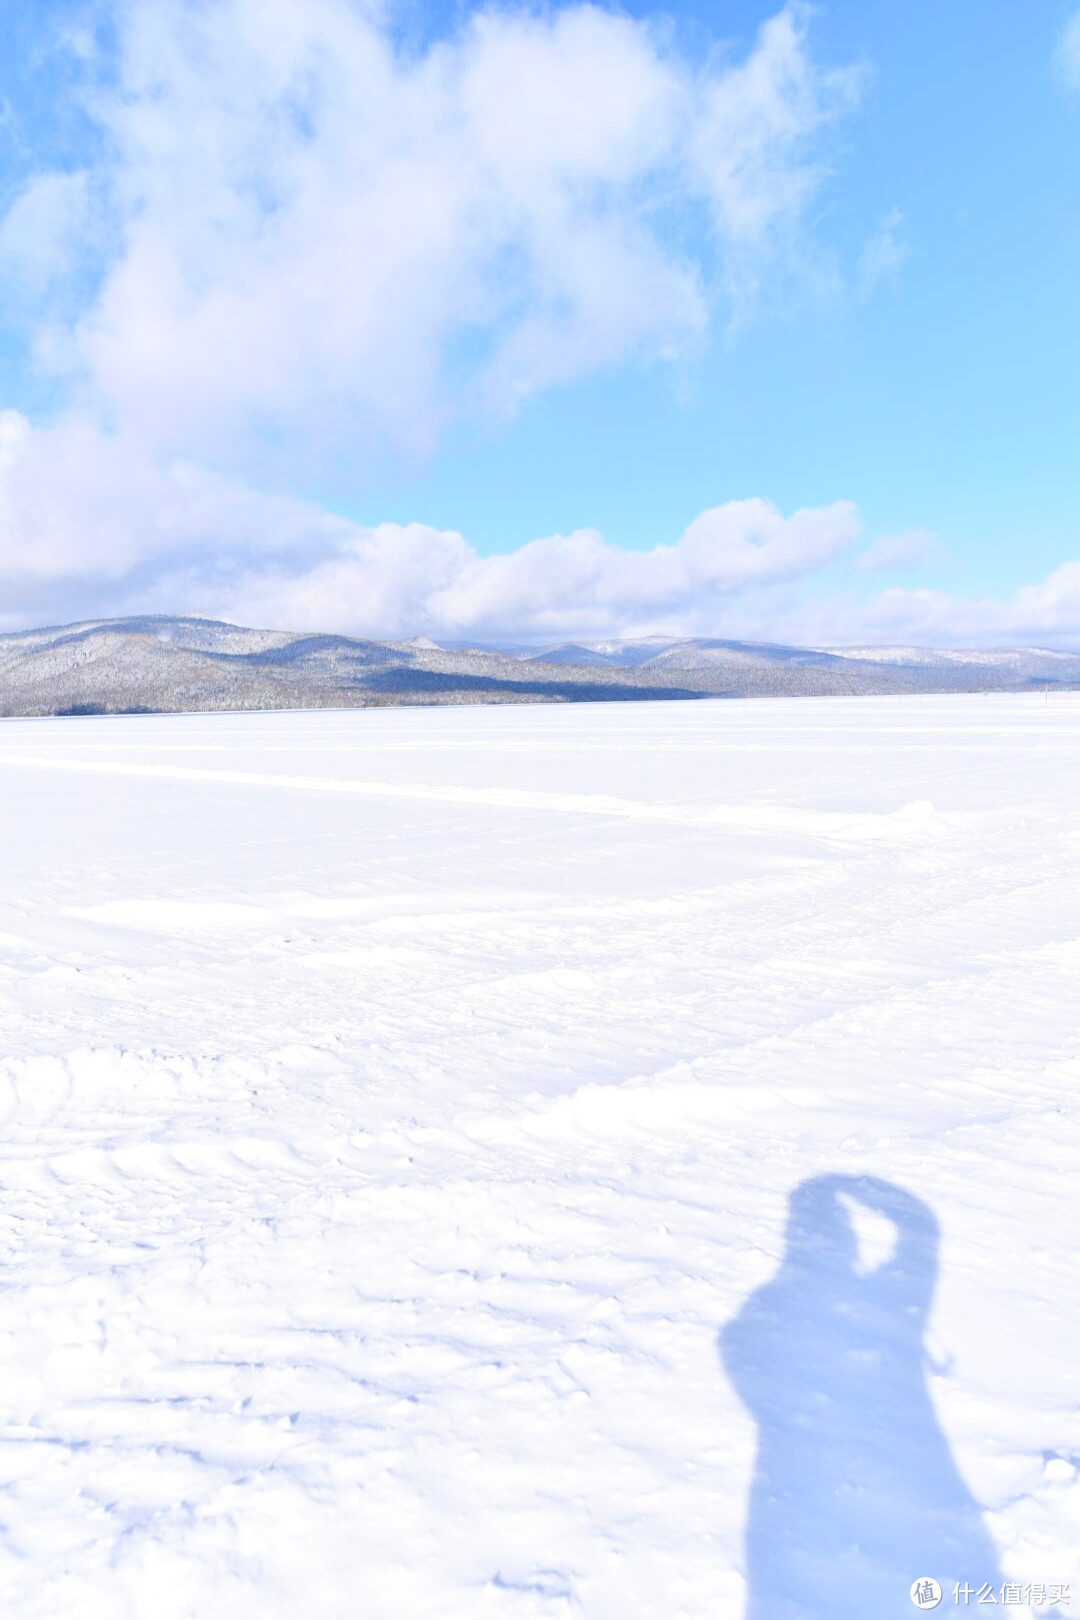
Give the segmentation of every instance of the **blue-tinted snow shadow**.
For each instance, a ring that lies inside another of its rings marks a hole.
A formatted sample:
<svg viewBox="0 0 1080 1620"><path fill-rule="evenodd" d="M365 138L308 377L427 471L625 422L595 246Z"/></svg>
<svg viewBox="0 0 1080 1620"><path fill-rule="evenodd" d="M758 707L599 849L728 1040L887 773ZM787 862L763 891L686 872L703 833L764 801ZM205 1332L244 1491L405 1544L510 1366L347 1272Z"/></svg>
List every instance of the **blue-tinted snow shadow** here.
<svg viewBox="0 0 1080 1620"><path fill-rule="evenodd" d="M806 1180L791 1195L785 1253L775 1277L752 1296L720 1337L726 1372L758 1425L758 1448L747 1523L748 1620L908 1620L918 1611L908 1594L913 1580L930 1575L943 1587L941 1609L955 1610L954 1585L990 1582L1000 1603L1001 1582L995 1549L951 1455L929 1395L923 1337L937 1272L938 1224L931 1210L913 1195L877 1178L829 1175ZM861 1271L852 1204L886 1216L896 1232L892 1256L869 1271Z"/></svg>

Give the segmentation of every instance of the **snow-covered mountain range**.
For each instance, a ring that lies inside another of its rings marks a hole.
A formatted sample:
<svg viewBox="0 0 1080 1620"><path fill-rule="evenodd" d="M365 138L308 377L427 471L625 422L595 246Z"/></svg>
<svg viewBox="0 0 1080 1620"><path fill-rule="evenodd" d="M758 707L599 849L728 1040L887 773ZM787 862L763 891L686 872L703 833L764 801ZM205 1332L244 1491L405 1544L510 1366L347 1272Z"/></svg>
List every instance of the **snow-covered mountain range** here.
<svg viewBox="0 0 1080 1620"><path fill-rule="evenodd" d="M0 635L0 714L158 712L479 702L524 702L1009 690L1046 686L1080 687L1080 653L1031 648L964 650L899 647L811 648L706 638L613 640L534 647L441 645L424 636L401 642L248 628L195 617L149 616L94 621Z"/></svg>

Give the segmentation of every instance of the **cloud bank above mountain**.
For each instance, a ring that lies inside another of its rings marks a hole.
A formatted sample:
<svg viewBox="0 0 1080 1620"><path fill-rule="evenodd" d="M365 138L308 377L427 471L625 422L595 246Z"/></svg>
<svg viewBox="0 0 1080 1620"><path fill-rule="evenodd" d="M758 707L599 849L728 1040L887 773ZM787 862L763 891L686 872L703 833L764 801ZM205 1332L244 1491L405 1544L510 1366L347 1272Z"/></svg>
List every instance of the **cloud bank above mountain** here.
<svg viewBox="0 0 1080 1620"><path fill-rule="evenodd" d="M22 602L19 620L59 599L121 604L125 611L156 608L212 611L252 622L390 635L614 633L705 618L735 594L816 573L850 550L861 528L851 503L842 502L785 516L761 499L730 502L698 515L675 542L644 551L623 551L592 529L540 538L514 551L483 557L458 533L417 523L362 526L298 500L265 494L188 463L160 472L129 457L118 440L75 422L40 431L11 411L0 414L0 518L4 563L0 578L8 602Z"/></svg>
<svg viewBox="0 0 1080 1620"><path fill-rule="evenodd" d="M852 588L868 571L916 566L936 545L927 533L865 539L859 511L846 500L784 514L762 498L731 501L702 512L676 537L647 550L623 550L592 528L541 538L508 552L483 556L459 533L419 523L362 525L288 496L268 494L188 462L161 469L129 456L121 441L75 420L40 430L12 411L0 414L0 586L7 608L0 620L5 629L84 616L152 611L201 613L256 625L398 637L559 639L652 634L718 634L818 643L865 641L992 644L1015 639L1067 645L1080 623L1080 564L1070 563L1003 602L892 586L862 602Z"/></svg>

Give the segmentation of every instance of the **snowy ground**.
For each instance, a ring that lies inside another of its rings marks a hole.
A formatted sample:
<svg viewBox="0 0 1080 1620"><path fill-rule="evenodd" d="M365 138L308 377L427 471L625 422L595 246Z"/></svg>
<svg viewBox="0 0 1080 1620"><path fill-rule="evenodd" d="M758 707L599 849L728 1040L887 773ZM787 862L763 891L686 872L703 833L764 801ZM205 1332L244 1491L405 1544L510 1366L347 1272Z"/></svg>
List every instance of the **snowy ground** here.
<svg viewBox="0 0 1080 1620"><path fill-rule="evenodd" d="M1080 1335L1076 1295L1080 930L1080 701L1001 696L12 721L0 723L0 821L9 877L0 908L0 1107L4 1112L0 1275L0 1596L5 1616L89 1620L525 1620L533 1617L878 1620L909 1614L915 1577L953 1583L1073 1583L1071 1613L1080 1611Z"/></svg>

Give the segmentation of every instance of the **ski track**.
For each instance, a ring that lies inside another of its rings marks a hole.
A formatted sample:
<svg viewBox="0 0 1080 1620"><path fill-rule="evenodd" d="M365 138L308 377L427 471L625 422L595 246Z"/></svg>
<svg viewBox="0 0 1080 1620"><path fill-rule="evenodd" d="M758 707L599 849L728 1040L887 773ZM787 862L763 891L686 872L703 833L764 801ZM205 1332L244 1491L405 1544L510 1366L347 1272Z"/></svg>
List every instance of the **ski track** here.
<svg viewBox="0 0 1080 1620"><path fill-rule="evenodd" d="M746 1527L757 1431L718 1354L718 1336L781 1264L789 1195L810 1176L872 1174L920 1198L941 1224L940 1269L926 1344L936 1420L1009 1578L1080 1583L1080 1342L1075 1307L1080 994L1080 712L1062 701L998 696L71 719L4 721L0 756L8 882L0 902L0 1240L0 1587L5 1615L33 1620L215 1620L236 1617L740 1620L747 1598ZM866 1614L839 1571L829 1606L806 1597L806 1620ZM776 1399L799 1390L801 1345L793 1340ZM879 1616L914 1614L905 1587ZM861 1250L891 1238L858 1224Z"/></svg>

